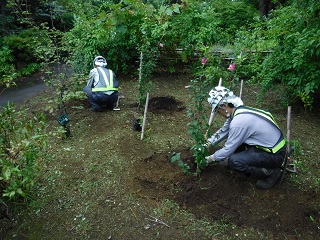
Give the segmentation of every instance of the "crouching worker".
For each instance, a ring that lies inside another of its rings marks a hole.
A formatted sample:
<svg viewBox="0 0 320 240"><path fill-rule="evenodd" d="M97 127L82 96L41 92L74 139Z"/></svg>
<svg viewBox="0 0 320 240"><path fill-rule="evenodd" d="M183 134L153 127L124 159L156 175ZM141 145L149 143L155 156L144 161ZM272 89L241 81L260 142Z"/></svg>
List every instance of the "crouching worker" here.
<svg viewBox="0 0 320 240"><path fill-rule="evenodd" d="M102 106L105 105L110 109L119 110L118 106L114 107L118 100L118 88L119 84L117 80L116 81L116 76L112 70L106 68L107 62L105 58L101 56L97 56L93 62L94 68L90 72L88 81L86 85L83 90L87 95L89 101L91 105L91 110L93 111L102 112Z"/></svg>
<svg viewBox="0 0 320 240"><path fill-rule="evenodd" d="M252 178L257 179L256 186L262 189L267 189L274 186L281 174L280 168L283 162L286 151L286 142L282 132L276 123L270 112L238 104L240 99L233 94L229 89L221 87L217 87L210 91L208 101L213 108L226 118L230 119L227 139L224 147L217 151L212 155L206 157L207 164L216 161L227 161L227 165L230 169L241 172Z"/></svg>

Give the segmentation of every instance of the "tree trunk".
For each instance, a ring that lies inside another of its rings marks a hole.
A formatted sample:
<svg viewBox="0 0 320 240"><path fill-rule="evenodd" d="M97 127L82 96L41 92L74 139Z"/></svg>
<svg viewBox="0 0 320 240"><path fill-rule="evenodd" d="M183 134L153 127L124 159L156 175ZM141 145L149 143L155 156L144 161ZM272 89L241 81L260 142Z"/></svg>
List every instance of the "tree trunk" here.
<svg viewBox="0 0 320 240"><path fill-rule="evenodd" d="M6 15L5 12L5 7L7 3L7 1L5 0L1 0L1 1L0 5L1 3L0 8L0 14L5 16Z"/></svg>
<svg viewBox="0 0 320 240"><path fill-rule="evenodd" d="M272 8L272 5L271 0L261 0L260 3L259 7L260 9L260 18L267 17L268 17L268 15Z"/></svg>
<svg viewBox="0 0 320 240"><path fill-rule="evenodd" d="M260 18L262 19L264 17L268 17L269 14L271 10L275 9L281 5L279 4L283 4L287 1L285 0L278 0L277 3L273 3L273 1L271 0L260 0L259 8L260 10Z"/></svg>

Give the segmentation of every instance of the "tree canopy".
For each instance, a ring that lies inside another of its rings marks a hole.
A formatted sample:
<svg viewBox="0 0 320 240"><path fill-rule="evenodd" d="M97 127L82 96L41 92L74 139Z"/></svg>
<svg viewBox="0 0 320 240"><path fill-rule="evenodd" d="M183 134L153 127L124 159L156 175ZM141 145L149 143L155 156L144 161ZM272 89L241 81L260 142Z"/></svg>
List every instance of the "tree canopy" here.
<svg viewBox="0 0 320 240"><path fill-rule="evenodd" d="M319 13L320 3L316 0L289 1L281 0L276 1L270 0L211 0L207 1L187 0L174 1L164 0L160 1L148 0L96 0L92 1L78 0L39 0L35 1L15 0L1 1L0 18L2 23L0 30L1 82L8 83L19 76L32 73L44 62L48 63L61 57L73 63L77 72L87 72L95 55L105 55L111 68L124 73L131 71L136 68L135 63L141 51L150 63L149 74L155 66L157 57L162 50L184 49L178 56L183 62L190 62L196 52L200 57L215 49L231 49L233 56L243 56L234 60L237 65L238 76L260 82L266 89L272 85L286 90L285 103L301 99L306 106L311 106L315 96L319 91L319 44ZM258 52L269 51L268 56L252 57L248 60L248 52Z"/></svg>

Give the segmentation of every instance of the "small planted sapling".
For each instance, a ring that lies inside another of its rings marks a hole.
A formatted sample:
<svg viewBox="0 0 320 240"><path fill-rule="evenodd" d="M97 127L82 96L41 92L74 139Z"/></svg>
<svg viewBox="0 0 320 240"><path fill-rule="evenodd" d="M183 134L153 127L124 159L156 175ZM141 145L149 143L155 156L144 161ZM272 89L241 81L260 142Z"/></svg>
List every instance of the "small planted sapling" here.
<svg viewBox="0 0 320 240"><path fill-rule="evenodd" d="M181 153L179 153L173 152L172 155L171 159L171 163L173 163L177 162L179 167L181 167L181 168L184 174L185 173L189 173L190 169L190 166L182 161L181 158Z"/></svg>

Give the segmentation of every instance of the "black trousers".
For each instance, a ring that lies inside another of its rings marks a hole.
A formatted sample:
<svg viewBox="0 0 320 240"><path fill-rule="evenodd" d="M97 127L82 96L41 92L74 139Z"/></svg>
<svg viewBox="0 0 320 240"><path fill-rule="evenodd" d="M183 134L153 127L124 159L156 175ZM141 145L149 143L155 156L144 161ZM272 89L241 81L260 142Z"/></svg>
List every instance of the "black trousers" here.
<svg viewBox="0 0 320 240"><path fill-rule="evenodd" d="M284 160L285 152L285 147L276 153L269 153L263 150L259 149L254 146L250 146L243 144L237 150L234 154L230 156L228 162L228 166L233 170L243 172L248 175L251 175L253 171L253 167L264 168L270 169L279 168L282 164Z"/></svg>
<svg viewBox="0 0 320 240"><path fill-rule="evenodd" d="M91 103L92 108L97 109L95 110L101 109L103 105L105 105L109 108L112 109L113 105L117 102L118 98L118 92L115 92L110 95L105 94L102 92L92 92L91 88L90 88L87 86L82 90L86 93L90 103Z"/></svg>

